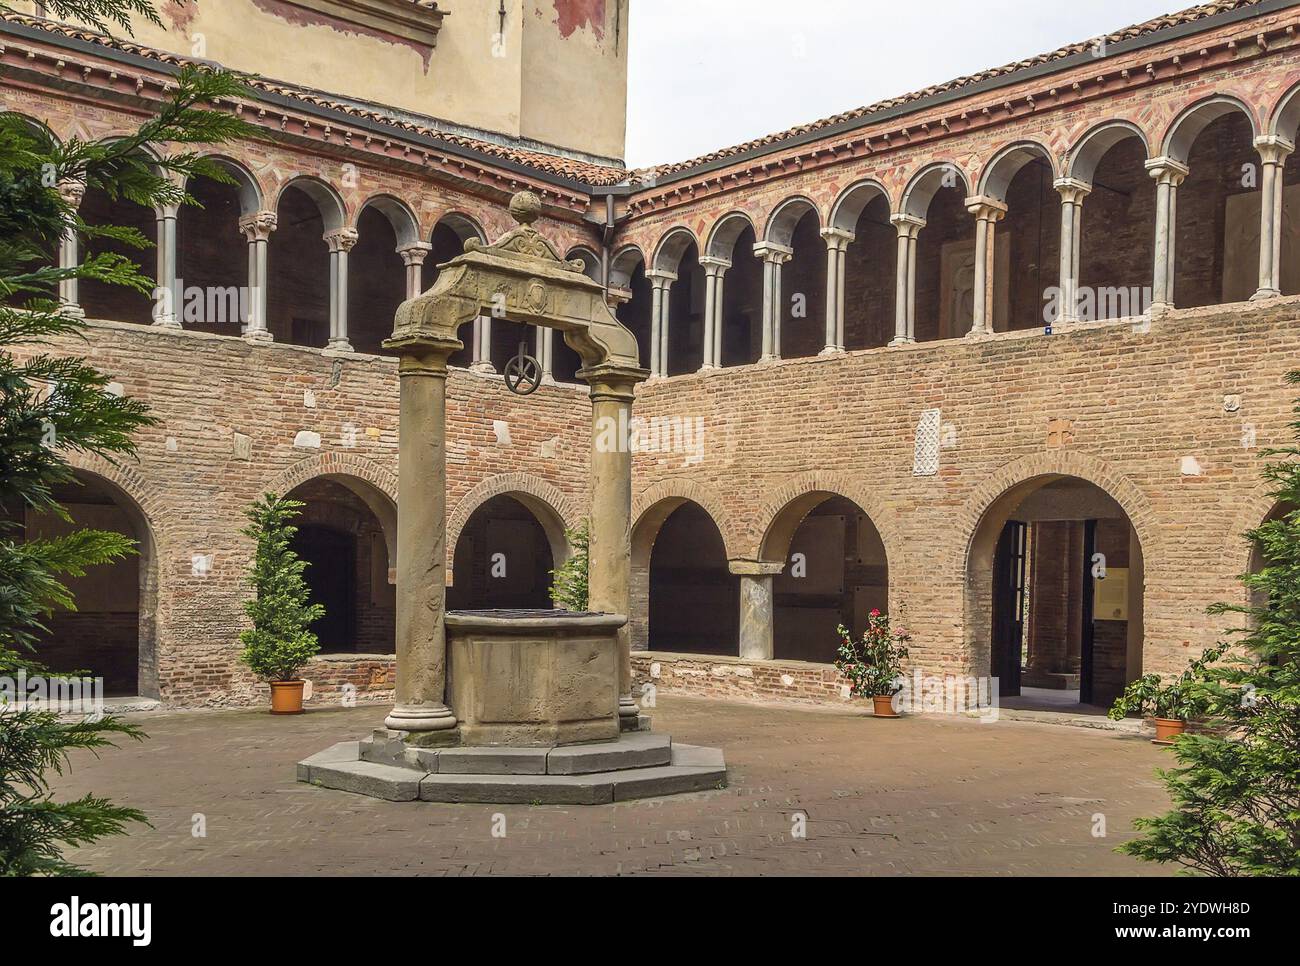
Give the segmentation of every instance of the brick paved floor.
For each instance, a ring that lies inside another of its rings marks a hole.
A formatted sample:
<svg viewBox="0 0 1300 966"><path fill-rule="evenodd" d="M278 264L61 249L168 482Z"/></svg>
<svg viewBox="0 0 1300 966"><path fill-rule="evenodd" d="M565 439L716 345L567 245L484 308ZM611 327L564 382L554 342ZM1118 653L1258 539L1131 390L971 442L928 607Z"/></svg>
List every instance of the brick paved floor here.
<svg viewBox="0 0 1300 966"><path fill-rule="evenodd" d="M1112 852L1131 834L1131 819L1163 810L1165 798L1152 772L1171 757L1146 741L1099 731L1003 721L995 724L936 717L881 722L845 711L761 706L661 695L653 723L682 741L724 747L730 771L730 786L718 792L589 808L387 803L294 782L294 762L337 741L362 736L381 723L387 709L375 706L315 712L292 720L251 712L168 714L142 718L150 739L95 758L78 755L73 771L55 786L60 797L92 791L144 809L154 826L83 849L76 859L105 874L229 875L234 874L787 874L1138 875L1164 872ZM792 815L807 813L807 839L792 837ZM1093 838L1093 814L1105 814L1109 837ZM206 838L190 835L194 813L206 815ZM505 815L505 838L492 837L494 813Z"/></svg>

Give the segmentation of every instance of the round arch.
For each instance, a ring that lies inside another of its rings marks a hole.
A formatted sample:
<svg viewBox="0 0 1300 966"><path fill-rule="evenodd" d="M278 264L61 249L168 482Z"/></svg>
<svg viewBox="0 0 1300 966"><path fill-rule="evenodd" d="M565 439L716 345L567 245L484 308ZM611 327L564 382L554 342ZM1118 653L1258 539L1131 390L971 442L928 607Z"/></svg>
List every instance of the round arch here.
<svg viewBox="0 0 1300 966"><path fill-rule="evenodd" d="M747 214L739 211L733 211L722 216L714 225L709 235L705 246L708 256L729 261L733 260L736 243L746 229L753 229L753 223Z"/></svg>
<svg viewBox="0 0 1300 966"><path fill-rule="evenodd" d="M656 248L653 260L654 268L659 271L676 273L683 257L688 249L694 244L699 251L698 240L693 232L685 226L676 226L668 231L661 239Z"/></svg>
<svg viewBox="0 0 1300 966"><path fill-rule="evenodd" d="M294 187L301 191L311 199L318 209L327 233L343 228L346 223L346 205L336 190L324 182L311 176L303 175L295 177L281 185L276 197L276 208L278 209L286 191Z"/></svg>
<svg viewBox="0 0 1300 966"><path fill-rule="evenodd" d="M137 663L137 693L143 696L161 698L158 653L157 613L161 574L160 561L163 551L158 534L166 532L162 498L154 488L143 480L137 469L115 465L94 454L72 453L67 460L79 482L88 482L106 492L126 517L136 543L138 572Z"/></svg>
<svg viewBox="0 0 1300 966"><path fill-rule="evenodd" d="M683 504L689 502L699 505L712 520L722 536L729 560L743 557L743 542L739 537L726 510L724 502L718 493L704 485L693 481L664 480L634 495L631 517L633 521L631 545L632 564L634 568L639 564L648 566L650 550L659 527L672 512Z"/></svg>
<svg viewBox="0 0 1300 966"><path fill-rule="evenodd" d="M1133 122L1125 120L1109 120L1101 123L1086 132L1067 153L1065 176L1089 184L1093 182L1098 165L1111 148L1133 136L1139 139L1146 155L1150 156L1150 144L1145 132Z"/></svg>
<svg viewBox="0 0 1300 966"><path fill-rule="evenodd" d="M644 263L644 255L638 245L630 244L618 250L611 259L610 282L613 287L626 289L631 285L632 277L638 266Z"/></svg>
<svg viewBox="0 0 1300 966"><path fill-rule="evenodd" d="M936 195L941 189L949 187L960 187L966 196L972 194L969 179L961 167L952 162L935 162L923 168L912 177L903 193L900 205L900 211L905 214L922 220L926 219L930 205Z"/></svg>
<svg viewBox="0 0 1300 966"><path fill-rule="evenodd" d="M577 245L570 249L565 256L566 260L580 260L583 264L583 273L595 281L600 281L601 258L593 249L583 245Z"/></svg>
<svg viewBox="0 0 1300 966"><path fill-rule="evenodd" d="M32 116L19 111L7 110L0 110L0 117L11 119L10 123L19 123L36 133L48 139L52 145L57 146L62 144L62 140L48 124Z"/></svg>
<svg viewBox="0 0 1300 966"><path fill-rule="evenodd" d="M203 160L219 168L233 179L240 205L240 216L248 216L262 210L264 195L261 185L253 172L242 163L226 155L204 155Z"/></svg>
<svg viewBox="0 0 1300 966"><path fill-rule="evenodd" d="M1034 140L1022 140L1004 147L988 162L979 181L977 193L982 196L987 196L999 201L1005 201L1007 191L1018 173L1027 165L1037 160L1046 160L1051 170L1053 180L1057 179L1059 170L1055 156L1047 147Z"/></svg>
<svg viewBox="0 0 1300 966"><path fill-rule="evenodd" d="M846 474L809 473L801 474L781 485L767 501L756 519L761 530L751 535L751 558L767 563L782 563L786 560L790 541L803 519L825 500L838 496L853 503L869 518L879 531L889 559L894 559L894 549L898 544L898 523L895 515L872 489Z"/></svg>
<svg viewBox="0 0 1300 966"><path fill-rule="evenodd" d="M1110 504L1118 505L1137 543L1137 558L1131 561L1129 578L1139 589L1137 602L1130 602L1132 620L1126 645L1126 680L1141 672L1142 646L1148 632L1142 589L1148 582L1146 561L1160 559L1153 508L1135 484L1099 459L1077 452L1036 454L1008 464L979 486L960 512L956 521L957 539L953 572L962 578L964 638L972 660L971 672L977 675L996 674L994 630L995 563L1006 526L1030 497L1052 484L1073 481L1097 489Z"/></svg>
<svg viewBox="0 0 1300 966"><path fill-rule="evenodd" d="M832 206L829 221L830 227L850 233L855 232L859 218L866 207L880 197L886 198L886 202L892 205L888 192L879 182L873 179L864 179L849 186L842 191Z"/></svg>
<svg viewBox="0 0 1300 966"><path fill-rule="evenodd" d="M396 561L397 525L397 479L391 472L374 462L353 454L329 453L300 460L271 480L261 491L283 496L303 484L317 478L323 478L341 485L365 503L380 523L391 560Z"/></svg>
<svg viewBox="0 0 1300 966"><path fill-rule="evenodd" d="M1297 83L1284 92L1271 112L1268 125L1268 133L1282 137L1295 143L1300 134L1300 83Z"/></svg>
<svg viewBox="0 0 1300 966"><path fill-rule="evenodd" d="M769 217L763 235L765 241L790 247L797 224L811 211L821 227L821 214L816 204L807 197L800 195L785 199L775 208Z"/></svg>
<svg viewBox="0 0 1300 966"><path fill-rule="evenodd" d="M393 230L399 249L420 242L420 235L418 219L406 203L390 195L380 194L369 198L358 208L356 220L359 222L361 215L369 208L373 208L380 212L388 221Z"/></svg>
<svg viewBox="0 0 1300 966"><path fill-rule="evenodd" d="M1242 100L1230 94L1217 94L1201 100L1184 109L1171 123L1161 141L1162 154L1184 164L1188 163L1188 157L1197 138L1209 125L1220 118L1233 113L1241 113L1246 117L1250 125L1252 139L1260 133L1258 119L1254 111Z"/></svg>
<svg viewBox="0 0 1300 966"><path fill-rule="evenodd" d="M441 226L448 228L463 242L474 240L487 244L487 234L478 221L470 215L457 211L449 211L440 216L431 232Z"/></svg>
<svg viewBox="0 0 1300 966"><path fill-rule="evenodd" d="M507 473L482 480L461 497L448 517L447 528L447 541L448 567L452 566L455 552L462 531L476 509L498 496L509 496L529 510L543 527L556 567L570 556L571 552L565 530L576 529L582 518L582 513L575 500L553 484L525 473Z"/></svg>

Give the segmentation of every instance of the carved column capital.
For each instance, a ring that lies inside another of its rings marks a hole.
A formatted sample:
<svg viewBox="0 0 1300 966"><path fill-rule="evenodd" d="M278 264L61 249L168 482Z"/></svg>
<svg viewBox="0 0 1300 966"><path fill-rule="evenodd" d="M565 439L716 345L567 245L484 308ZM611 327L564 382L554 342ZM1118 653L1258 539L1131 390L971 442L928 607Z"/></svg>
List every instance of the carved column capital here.
<svg viewBox="0 0 1300 966"><path fill-rule="evenodd" d="M764 261L777 265L781 265L792 259L794 248L769 241L763 241L753 244L753 251L754 255Z"/></svg>
<svg viewBox="0 0 1300 966"><path fill-rule="evenodd" d="M967 209L977 220L995 223L1003 219L1008 210L1007 204L989 196L980 195L966 198L965 203Z"/></svg>
<svg viewBox="0 0 1300 966"><path fill-rule="evenodd" d="M928 223L926 219L906 213L891 214L890 220L899 235L908 238L915 238Z"/></svg>
<svg viewBox="0 0 1300 966"><path fill-rule="evenodd" d="M730 260L713 256L703 256L697 259L699 264L705 271L706 275L715 277L719 277L725 274L732 264Z"/></svg>
<svg viewBox="0 0 1300 966"><path fill-rule="evenodd" d="M1053 187L1060 194L1063 203L1068 204L1081 205L1085 197L1092 191L1093 187L1091 183L1072 178L1060 178L1053 181Z"/></svg>
<svg viewBox="0 0 1300 966"><path fill-rule="evenodd" d="M855 233L839 228L832 227L821 230L820 234L824 241L829 251L844 251L856 238Z"/></svg>
<svg viewBox="0 0 1300 966"><path fill-rule="evenodd" d="M356 229L350 228L341 228L324 234L323 238L327 244L331 253L342 252L350 252L360 238Z"/></svg>
<svg viewBox="0 0 1300 966"><path fill-rule="evenodd" d="M1143 164L1148 173L1157 183L1177 187L1188 176L1190 169L1186 164L1167 156L1161 156L1147 161Z"/></svg>
<svg viewBox="0 0 1300 966"><path fill-rule="evenodd" d="M1261 135L1254 139L1254 146L1259 154L1263 163L1267 165L1282 165L1295 150L1295 143L1278 135Z"/></svg>
<svg viewBox="0 0 1300 966"><path fill-rule="evenodd" d="M396 249L398 254L402 257L405 266L410 267L419 266L423 264L432 248L431 243L418 241Z"/></svg>
<svg viewBox="0 0 1300 966"><path fill-rule="evenodd" d="M66 179L59 182L57 188L61 198L64 202L75 209L80 207L87 188L86 183L79 179Z"/></svg>
<svg viewBox="0 0 1300 966"><path fill-rule="evenodd" d="M270 234L277 228L278 218L275 211L259 211L240 218L238 222L239 229L250 242L265 241L269 240Z"/></svg>

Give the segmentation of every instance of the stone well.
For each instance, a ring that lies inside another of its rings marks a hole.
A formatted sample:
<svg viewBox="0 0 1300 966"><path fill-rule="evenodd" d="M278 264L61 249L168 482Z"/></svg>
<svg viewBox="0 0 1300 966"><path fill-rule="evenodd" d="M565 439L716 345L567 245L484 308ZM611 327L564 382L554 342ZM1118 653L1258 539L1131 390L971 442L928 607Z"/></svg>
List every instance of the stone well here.
<svg viewBox="0 0 1300 966"><path fill-rule="evenodd" d="M460 743L467 746L513 746L540 747L618 739L619 733L619 628L626 624L626 616L532 610L486 610L446 614L450 695L460 723Z"/></svg>

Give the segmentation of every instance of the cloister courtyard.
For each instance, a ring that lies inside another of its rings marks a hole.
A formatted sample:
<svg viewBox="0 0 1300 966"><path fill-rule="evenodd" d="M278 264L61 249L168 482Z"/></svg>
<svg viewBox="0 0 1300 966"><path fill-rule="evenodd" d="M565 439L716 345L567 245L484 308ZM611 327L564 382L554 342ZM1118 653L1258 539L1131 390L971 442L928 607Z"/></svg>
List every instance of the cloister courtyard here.
<svg viewBox="0 0 1300 966"><path fill-rule="evenodd" d="M1168 805L1153 772L1172 757L1133 734L1006 720L990 723L944 715L915 715L899 721L873 720L865 709L741 703L662 694L653 712L655 731L671 732L675 740L726 748L729 783L717 791L591 807L393 803L295 782L294 763L333 742L352 739L383 723L386 705L317 711L288 720L257 711L158 713L135 716L150 737L100 757L80 756L54 790L60 798L93 792L142 809L152 825L74 852L74 861L108 875L738 875L1017 875L1146 876L1172 873L1113 852L1132 835L1132 819L1161 812ZM800 815L806 816L806 838L799 837ZM1106 836L1093 836L1103 815Z"/></svg>

